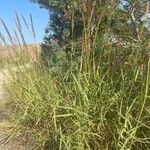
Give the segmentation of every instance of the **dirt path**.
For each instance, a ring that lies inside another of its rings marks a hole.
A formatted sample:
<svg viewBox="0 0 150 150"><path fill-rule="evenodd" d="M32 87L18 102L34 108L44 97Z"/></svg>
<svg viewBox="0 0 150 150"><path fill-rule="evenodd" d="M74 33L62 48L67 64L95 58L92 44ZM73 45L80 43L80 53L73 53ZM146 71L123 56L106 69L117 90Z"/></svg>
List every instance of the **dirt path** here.
<svg viewBox="0 0 150 150"><path fill-rule="evenodd" d="M3 83L7 81L8 77L8 71L3 69L4 70L0 70L0 150L29 150L29 147L28 149L22 146L19 141L13 140L12 140L7 143L6 144L6 140L5 140L8 133L9 129L11 125L9 121L10 112L9 107L9 102L6 96L7 96L5 92L3 87Z"/></svg>

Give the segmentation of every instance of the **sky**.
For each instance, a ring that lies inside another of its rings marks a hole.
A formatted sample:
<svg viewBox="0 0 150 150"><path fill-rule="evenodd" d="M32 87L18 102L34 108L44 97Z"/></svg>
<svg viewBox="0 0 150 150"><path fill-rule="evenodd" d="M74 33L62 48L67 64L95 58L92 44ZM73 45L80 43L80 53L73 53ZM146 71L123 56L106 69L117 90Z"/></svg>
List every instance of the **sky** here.
<svg viewBox="0 0 150 150"><path fill-rule="evenodd" d="M45 9L41 9L38 4L32 3L31 4L30 0L3 0L0 5L0 18L4 20L9 30L13 36L14 38L15 36L13 34L13 29L17 30L15 23L15 10L18 14L18 16L20 16L21 25L22 25L23 34L27 43L32 43L36 42L38 43L42 42L43 37L44 35L44 31L48 23L49 15L48 16L48 11ZM34 41L33 34L31 34L26 27L21 17L22 14L30 26L30 12L32 15L33 21L35 33L36 33L36 41ZM1 23L0 24L0 33L2 33L5 37L8 42L8 36ZM15 37L14 39L15 42Z"/></svg>

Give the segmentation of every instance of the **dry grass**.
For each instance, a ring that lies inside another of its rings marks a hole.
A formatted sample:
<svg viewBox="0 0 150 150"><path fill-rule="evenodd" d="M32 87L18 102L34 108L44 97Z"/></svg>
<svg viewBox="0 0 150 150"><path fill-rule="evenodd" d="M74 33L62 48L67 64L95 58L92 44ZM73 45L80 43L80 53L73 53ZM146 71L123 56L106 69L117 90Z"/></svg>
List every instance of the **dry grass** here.
<svg viewBox="0 0 150 150"><path fill-rule="evenodd" d="M13 57L14 59L18 57L19 53L20 55L24 54L22 55L26 54L26 55L28 54L30 59L37 59L38 55L39 57L40 49L40 45L38 44L29 44L25 45L17 45L9 46L11 45L4 46L0 45L0 54L1 58L8 58Z"/></svg>
<svg viewBox="0 0 150 150"><path fill-rule="evenodd" d="M40 58L40 53L41 49L39 44L29 44L27 45L18 45L8 46L10 45L4 46L0 46L0 62L1 62L0 66L2 67L6 66L6 64L11 66L14 65L18 64L23 65L33 60L38 60L39 56Z"/></svg>

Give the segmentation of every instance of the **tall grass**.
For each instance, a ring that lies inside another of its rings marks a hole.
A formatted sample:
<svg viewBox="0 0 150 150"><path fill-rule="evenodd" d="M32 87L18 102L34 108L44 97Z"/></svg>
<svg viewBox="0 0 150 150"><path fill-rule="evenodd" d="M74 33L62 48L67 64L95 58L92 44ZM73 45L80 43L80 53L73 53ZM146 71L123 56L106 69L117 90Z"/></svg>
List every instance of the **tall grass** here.
<svg viewBox="0 0 150 150"><path fill-rule="evenodd" d="M11 81L6 85L6 89L12 102L15 103L15 109L14 118L15 126L14 130L16 134L19 132L31 135L34 142L35 142L34 149L47 150L130 150L146 150L150 149L150 125L149 121L150 115L149 103L150 67L150 62L146 60L142 62L142 69L140 63L143 56L139 55L148 48L138 43L132 45L120 46L116 44L114 45L109 44L99 37L98 34L99 22L96 28L94 44L89 38L90 24L85 22L83 37L82 49L78 49L82 52L77 63L73 62L76 59L67 60L65 56L59 61L64 61L66 63L70 62L71 65L66 65L62 66L57 62L53 67L55 68L47 68L39 58L38 62L30 68L24 67L17 72L11 72Z"/></svg>

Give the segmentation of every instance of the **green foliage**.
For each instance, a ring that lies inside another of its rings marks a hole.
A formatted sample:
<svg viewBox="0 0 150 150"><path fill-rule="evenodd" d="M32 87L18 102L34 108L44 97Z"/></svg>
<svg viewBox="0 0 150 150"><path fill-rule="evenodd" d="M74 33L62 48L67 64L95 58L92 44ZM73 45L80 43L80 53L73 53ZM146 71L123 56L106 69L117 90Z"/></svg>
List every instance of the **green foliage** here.
<svg viewBox="0 0 150 150"><path fill-rule="evenodd" d="M39 0L41 1L32 1L38 3L39 3L41 7L43 7L49 10L50 18L49 23L46 29L46 33L45 42L49 42L48 43L53 39L57 39L62 42L63 41L64 43L68 41L67 39L71 38L72 30L71 21L70 19L72 15L72 11L76 11L75 14L76 12L75 30L74 35L75 33L77 37L79 33L80 34L81 34L80 29L83 28L81 24L80 17L81 19L81 14L79 14L78 10L73 7L73 3L75 5L77 5L75 1L60 1L56 0L50 1L45 1ZM65 36L64 33L67 29L69 32L68 37ZM65 14L67 14L69 15L65 17Z"/></svg>
<svg viewBox="0 0 150 150"><path fill-rule="evenodd" d="M97 39L101 39L107 34L107 38L112 40L110 42L114 41L119 44L124 44L129 42L134 43L144 41L146 46L148 40L142 41L144 38L143 37L149 38L149 32L146 26L147 22L146 13L147 13L146 6L147 3L140 0L129 1L127 0L121 1L117 0L113 1L103 1L81 0L77 1L67 0L62 1L58 0L49 1L41 0L32 0L32 2L37 3L42 7L49 10L50 18L49 23L46 29L44 41L42 45L43 53L45 52L45 49L47 49L45 55L51 55L53 50L50 45L53 41L57 41L57 43L66 53L70 55L71 49L74 48L76 52L77 56L76 57L82 53L77 46L81 45L81 38L85 40L83 44L85 51L89 51L97 43L98 43Z"/></svg>

